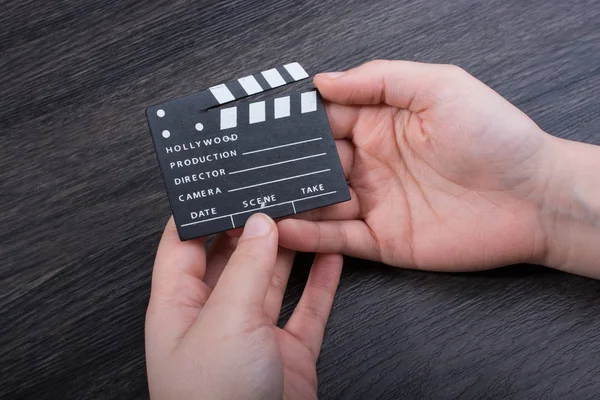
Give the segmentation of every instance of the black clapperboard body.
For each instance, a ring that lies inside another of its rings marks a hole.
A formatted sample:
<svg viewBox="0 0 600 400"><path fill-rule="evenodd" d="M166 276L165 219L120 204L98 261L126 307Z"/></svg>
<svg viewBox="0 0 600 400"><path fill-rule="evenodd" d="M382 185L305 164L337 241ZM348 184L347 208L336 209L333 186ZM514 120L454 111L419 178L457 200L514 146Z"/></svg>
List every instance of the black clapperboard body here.
<svg viewBox="0 0 600 400"><path fill-rule="evenodd" d="M262 212L274 219L350 200L349 191L321 97L316 90L279 96L262 101L227 104L232 101L309 77L299 63L292 63L212 87L191 95L147 108L146 115L180 239L187 240L244 226L245 222L253 213Z"/></svg>

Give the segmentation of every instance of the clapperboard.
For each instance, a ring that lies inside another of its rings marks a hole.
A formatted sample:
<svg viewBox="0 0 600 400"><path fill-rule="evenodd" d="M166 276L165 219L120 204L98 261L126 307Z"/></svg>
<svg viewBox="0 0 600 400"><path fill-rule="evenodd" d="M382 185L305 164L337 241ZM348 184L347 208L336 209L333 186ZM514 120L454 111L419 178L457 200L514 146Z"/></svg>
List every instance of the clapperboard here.
<svg viewBox="0 0 600 400"><path fill-rule="evenodd" d="M263 212L274 219L350 200L350 194L321 97L316 90L289 94L260 101L230 104L226 103L307 78L309 74L297 63L292 63L209 88L203 91L147 108L146 114L161 171L180 239L187 240L243 226L252 213Z"/></svg>

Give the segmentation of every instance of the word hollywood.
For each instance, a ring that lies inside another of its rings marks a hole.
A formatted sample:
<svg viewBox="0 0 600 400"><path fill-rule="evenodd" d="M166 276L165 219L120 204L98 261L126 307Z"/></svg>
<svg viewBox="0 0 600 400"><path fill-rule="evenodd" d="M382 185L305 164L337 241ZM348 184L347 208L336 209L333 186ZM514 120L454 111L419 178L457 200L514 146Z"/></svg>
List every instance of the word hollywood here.
<svg viewBox="0 0 600 400"><path fill-rule="evenodd" d="M200 140L182 144L165 147L165 150L167 154L198 149L203 145L206 147L216 144L234 142L238 140L238 135L234 134L229 135L225 135L221 137L218 137Z"/></svg>

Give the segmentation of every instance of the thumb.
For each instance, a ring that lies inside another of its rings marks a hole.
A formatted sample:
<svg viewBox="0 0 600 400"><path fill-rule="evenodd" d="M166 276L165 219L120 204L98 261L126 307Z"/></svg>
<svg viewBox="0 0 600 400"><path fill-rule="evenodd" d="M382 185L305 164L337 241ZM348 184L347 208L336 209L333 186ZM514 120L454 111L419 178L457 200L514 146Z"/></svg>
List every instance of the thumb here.
<svg viewBox="0 0 600 400"><path fill-rule="evenodd" d="M258 213L251 216L246 223L242 234L238 242L237 246L218 281L207 303L207 307L214 302L218 304L228 303L245 310L249 306L262 309L267 291L273 274L278 248L278 233L276 225L273 220L266 215Z"/></svg>
<svg viewBox="0 0 600 400"><path fill-rule="evenodd" d="M432 89L433 83L439 75L444 75L449 66L402 61L375 60L344 72L337 72L317 74L314 79L314 84L325 99L331 102L346 105L375 105L383 103L396 107L418 112L428 107L435 93Z"/></svg>

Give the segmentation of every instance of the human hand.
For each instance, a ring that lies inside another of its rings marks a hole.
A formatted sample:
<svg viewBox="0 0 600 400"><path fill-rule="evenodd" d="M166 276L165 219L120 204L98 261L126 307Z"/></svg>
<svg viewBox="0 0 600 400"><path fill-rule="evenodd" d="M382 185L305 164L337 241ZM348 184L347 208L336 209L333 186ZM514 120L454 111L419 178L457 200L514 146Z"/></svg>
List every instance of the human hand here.
<svg viewBox="0 0 600 400"><path fill-rule="evenodd" d="M152 399L307 399L316 398L317 389L316 362L341 271L342 259L340 255L317 255L304 292L295 310L283 330L276 326L294 255L292 251L278 248L278 235L275 223L265 215L254 215L249 219L240 240L219 234L206 255L204 239L180 242L172 218L168 223L159 246L152 278L152 289L146 319L146 350L149 387Z"/></svg>
<svg viewBox="0 0 600 400"><path fill-rule="evenodd" d="M544 263L547 255L546 234L541 216L543 200L548 187L552 154L551 136L542 131L532 120L488 87L458 67L397 61L374 61L339 75L316 75L314 84L326 100L329 119L351 189L352 201L305 213L304 219L286 219L279 222L280 245L296 250L312 252L337 252L403 267L434 270L461 271L488 268L521 262Z"/></svg>

